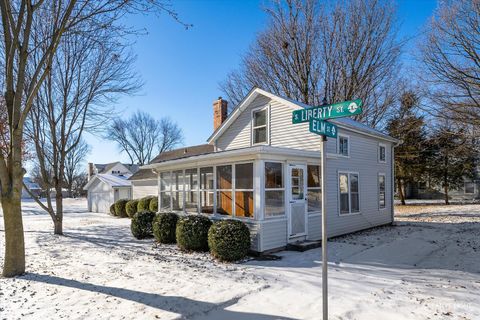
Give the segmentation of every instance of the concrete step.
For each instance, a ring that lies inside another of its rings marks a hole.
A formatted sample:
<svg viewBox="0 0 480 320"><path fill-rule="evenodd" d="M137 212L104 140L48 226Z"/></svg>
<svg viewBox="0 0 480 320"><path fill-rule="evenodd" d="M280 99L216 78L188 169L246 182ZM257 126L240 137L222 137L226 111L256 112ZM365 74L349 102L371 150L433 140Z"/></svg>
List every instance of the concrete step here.
<svg viewBox="0 0 480 320"><path fill-rule="evenodd" d="M321 247L321 242L320 240L314 241L308 240L304 240L306 241L301 241L290 243L288 244L286 249L289 251L296 251L303 252L312 249L316 248Z"/></svg>

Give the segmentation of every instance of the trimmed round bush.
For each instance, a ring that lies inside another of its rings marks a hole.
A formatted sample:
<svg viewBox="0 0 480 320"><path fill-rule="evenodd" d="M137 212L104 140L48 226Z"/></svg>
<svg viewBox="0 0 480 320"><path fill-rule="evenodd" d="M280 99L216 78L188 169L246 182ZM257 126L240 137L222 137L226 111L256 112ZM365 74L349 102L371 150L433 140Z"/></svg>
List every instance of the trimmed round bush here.
<svg viewBox="0 0 480 320"><path fill-rule="evenodd" d="M246 224L240 221L228 219L230 220L226 220L215 222L210 228L208 234L208 244L212 255L216 258L222 261L236 261L246 257L250 248L250 232Z"/></svg>
<svg viewBox="0 0 480 320"><path fill-rule="evenodd" d="M129 200L127 199L121 199L115 202L115 212L116 216L121 217L127 217L126 206L126 205Z"/></svg>
<svg viewBox="0 0 480 320"><path fill-rule="evenodd" d="M132 218L133 216L137 211L138 200L131 200L127 202L126 207L126 212L129 217Z"/></svg>
<svg viewBox="0 0 480 320"><path fill-rule="evenodd" d="M176 243L176 228L178 219L178 215L174 213L160 213L156 215L156 216L153 222L153 233L156 240L161 243Z"/></svg>
<svg viewBox="0 0 480 320"><path fill-rule="evenodd" d="M153 212L158 212L158 197L153 197L150 201L149 206L149 210Z"/></svg>
<svg viewBox="0 0 480 320"><path fill-rule="evenodd" d="M152 201L153 196L148 196L143 198L142 198L138 200L137 208L137 212L145 211L149 211L149 206L151 199Z"/></svg>
<svg viewBox="0 0 480 320"><path fill-rule="evenodd" d="M208 251L208 231L212 223L209 218L204 216L198 215L193 215L180 218L177 224L176 231L176 238L178 247L182 250L187 251Z"/></svg>
<svg viewBox="0 0 480 320"><path fill-rule="evenodd" d="M115 207L115 203L111 205L109 209L111 215L116 216Z"/></svg>
<svg viewBox="0 0 480 320"><path fill-rule="evenodd" d="M155 212L146 211L142 211L134 214L134 215L131 221L131 231L133 236L138 239L142 239L149 238L153 236L153 232L152 227L155 216Z"/></svg>

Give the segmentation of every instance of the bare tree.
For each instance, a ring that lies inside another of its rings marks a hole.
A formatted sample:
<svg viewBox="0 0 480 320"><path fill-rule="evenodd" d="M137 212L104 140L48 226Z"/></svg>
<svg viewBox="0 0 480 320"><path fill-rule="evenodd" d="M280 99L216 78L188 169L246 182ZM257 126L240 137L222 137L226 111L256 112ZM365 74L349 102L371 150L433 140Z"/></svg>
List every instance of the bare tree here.
<svg viewBox="0 0 480 320"><path fill-rule="evenodd" d="M168 118L164 118L160 120L156 120L151 116L144 112L138 111L127 120L119 119L115 119L105 138L116 142L121 151L126 152L132 164L136 163L142 165L151 161L153 157L162 152L170 150L183 141L183 136L182 131L177 124Z"/></svg>
<svg viewBox="0 0 480 320"><path fill-rule="evenodd" d="M35 198L38 204L49 213L53 221L55 234L63 234L63 188L68 187L71 191L75 170L71 166L80 163L88 149L81 137L85 130L97 130L112 112L106 105L120 95L134 92L140 85L135 74L131 70L133 58L111 33L110 27L96 31L94 38L75 33L68 33L62 38L51 66L51 71L40 88L34 101L31 113L26 126L26 134L34 143L38 162L44 185L55 194L55 206L52 205L51 192L46 193L46 204Z"/></svg>
<svg viewBox="0 0 480 320"><path fill-rule="evenodd" d="M0 84L3 88L8 118L9 139L7 157L0 153L0 181L1 191L0 200L2 205L5 230L5 257L2 275L7 277L22 274L25 270L25 255L23 225L21 211L21 202L22 182L25 171L22 164L24 126L38 92L50 72L53 59L62 38L66 33L71 32L94 38L96 31L110 26L113 35L119 33L123 27L117 22L127 13L153 11L173 11L161 1L91 0L53 0L47 1L15 0L13 1L0 1L1 24L0 65L2 70ZM41 48L41 54L34 59L33 55L38 53Z"/></svg>
<svg viewBox="0 0 480 320"><path fill-rule="evenodd" d="M480 2L476 0L448 0L442 2L427 27L427 35L420 44L422 62L425 68L421 70L420 77L428 85L428 91L433 102L440 107L435 110L434 114L439 117L456 120L478 126L480 122Z"/></svg>
<svg viewBox="0 0 480 320"><path fill-rule="evenodd" d="M90 147L82 138L75 147L66 155L65 160L64 181L70 197L78 196L83 193L81 189L87 181L85 179L87 176L85 168L83 165L87 156L91 151Z"/></svg>
<svg viewBox="0 0 480 320"><path fill-rule="evenodd" d="M258 36L255 43L243 58L240 69L229 74L220 87L235 105L252 87L256 86L310 105L319 105L324 97L331 103L360 98L364 101L364 113L356 118L374 127L384 125L387 112L397 97L398 70L400 66L399 60L402 44L397 38L397 27L395 21L395 11L393 5L376 0L354 0L337 3L333 6L319 6L315 0L288 0L275 1L273 7L266 9L271 18L268 28Z"/></svg>

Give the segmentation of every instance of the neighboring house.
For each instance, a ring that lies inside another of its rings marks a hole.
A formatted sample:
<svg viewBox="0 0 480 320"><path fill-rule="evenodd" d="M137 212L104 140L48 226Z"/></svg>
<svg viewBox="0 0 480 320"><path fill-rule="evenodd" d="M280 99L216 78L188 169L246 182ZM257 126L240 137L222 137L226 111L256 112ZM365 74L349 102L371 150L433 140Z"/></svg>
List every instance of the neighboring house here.
<svg viewBox="0 0 480 320"><path fill-rule="evenodd" d="M88 191L87 199L88 201L88 211L93 212L109 213L109 206L119 199L131 199L131 183L128 181L126 176L117 176L109 174L95 174L83 188Z"/></svg>
<svg viewBox="0 0 480 320"><path fill-rule="evenodd" d="M415 183L408 183L406 187L406 199L444 199L444 193L443 189L440 185L436 185L424 182L419 182ZM449 199L453 200L462 201L480 200L480 178L476 178L472 179L465 178L464 181L463 186L457 189L450 189L448 193L449 193Z"/></svg>
<svg viewBox="0 0 480 320"><path fill-rule="evenodd" d="M104 212L108 213L110 205L120 199L132 199L132 193L131 182L127 179L139 170L139 165L134 165L122 164L120 161L107 164L98 164L88 163L88 174L89 182L83 187L87 192L88 210L92 212Z"/></svg>
<svg viewBox="0 0 480 320"><path fill-rule="evenodd" d="M22 189L22 198L25 199L30 199L33 197L29 194L32 193L34 197L38 198L40 197L42 192L42 188L35 182L29 177L23 177L23 182L30 192L30 193L26 191L24 186Z"/></svg>
<svg viewBox="0 0 480 320"><path fill-rule="evenodd" d="M227 117L227 102L220 98L214 102L214 132L208 140L209 147L198 146L179 149L172 152L172 157L165 158L161 155L140 169L153 169L158 178L159 211L173 211L190 214L203 214L215 219L235 218L243 221L249 226L252 236L252 250L262 252L283 249L290 243L321 239L321 215L320 136L309 132L308 123L292 124L292 111L311 107L256 88L255 87ZM390 223L393 219L393 152L398 140L348 118L332 120L339 128L338 139L327 139L327 195L328 237L335 236ZM202 152L189 154L188 149L202 148Z"/></svg>

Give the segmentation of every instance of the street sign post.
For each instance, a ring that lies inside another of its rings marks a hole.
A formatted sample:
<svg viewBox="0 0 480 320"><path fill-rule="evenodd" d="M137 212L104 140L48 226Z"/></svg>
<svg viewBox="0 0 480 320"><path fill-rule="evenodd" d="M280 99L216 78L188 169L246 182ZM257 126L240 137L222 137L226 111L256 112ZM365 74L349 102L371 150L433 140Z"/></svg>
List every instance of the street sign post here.
<svg viewBox="0 0 480 320"><path fill-rule="evenodd" d="M307 108L293 111L292 116L292 124L309 122L309 131L316 134L321 135L321 179L322 201L322 304L323 320L328 320L328 279L327 274L328 270L327 247L327 224L326 203L327 199L326 194L326 145L327 137L337 138L338 129L336 125L324 120L328 119L352 116L362 113L362 101L358 98L357 100L347 101L334 104L327 104L317 107Z"/></svg>
<svg viewBox="0 0 480 320"><path fill-rule="evenodd" d="M336 138L338 130L337 126L329 122L312 118L309 122L309 131L320 135L324 135L332 138Z"/></svg>
<svg viewBox="0 0 480 320"><path fill-rule="evenodd" d="M293 124L305 122L309 122L313 118L321 120L352 116L362 113L362 101L359 99L356 100L348 101L334 104L302 109L293 111L292 116L292 122Z"/></svg>

